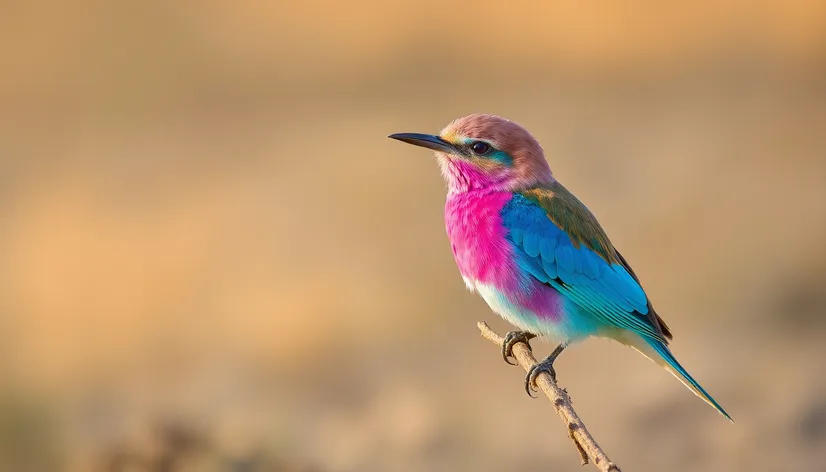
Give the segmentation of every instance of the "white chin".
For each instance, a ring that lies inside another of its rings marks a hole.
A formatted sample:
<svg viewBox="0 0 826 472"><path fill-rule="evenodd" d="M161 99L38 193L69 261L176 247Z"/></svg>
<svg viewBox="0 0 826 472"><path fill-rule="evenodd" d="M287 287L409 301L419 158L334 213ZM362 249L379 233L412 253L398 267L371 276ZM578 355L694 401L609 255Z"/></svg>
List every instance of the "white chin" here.
<svg viewBox="0 0 826 472"><path fill-rule="evenodd" d="M436 152L436 159L440 169L442 175L446 181L449 179L450 173L450 159L447 154L440 152Z"/></svg>

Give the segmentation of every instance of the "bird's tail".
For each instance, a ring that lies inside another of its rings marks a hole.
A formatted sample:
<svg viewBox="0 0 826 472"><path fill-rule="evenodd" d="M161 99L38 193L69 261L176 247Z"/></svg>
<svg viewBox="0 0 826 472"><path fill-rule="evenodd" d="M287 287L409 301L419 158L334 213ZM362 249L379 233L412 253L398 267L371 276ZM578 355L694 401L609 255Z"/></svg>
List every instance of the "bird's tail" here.
<svg viewBox="0 0 826 472"><path fill-rule="evenodd" d="M670 372L688 388L730 421L734 423L733 419L722 407L681 365L673 355L668 347L663 343L654 339L640 337L634 342L629 344L650 359L663 367Z"/></svg>

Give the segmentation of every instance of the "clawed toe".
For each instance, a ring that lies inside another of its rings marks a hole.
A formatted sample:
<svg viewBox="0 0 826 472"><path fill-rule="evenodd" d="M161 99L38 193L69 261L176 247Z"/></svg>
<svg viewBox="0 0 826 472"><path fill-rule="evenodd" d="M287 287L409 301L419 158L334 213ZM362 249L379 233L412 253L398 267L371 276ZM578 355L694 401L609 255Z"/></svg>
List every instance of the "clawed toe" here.
<svg viewBox="0 0 826 472"><path fill-rule="evenodd" d="M556 373L553 364L561 352L567 347L568 343L564 342L557 347L551 354L542 361L534 365L529 369L525 379L525 388L526 392L530 397L534 397L531 391L537 391L538 387L536 383L537 378L541 373L546 372L550 375L553 381L556 382Z"/></svg>
<svg viewBox="0 0 826 472"><path fill-rule="evenodd" d="M534 397L532 391L538 391L538 387L536 381L539 375L544 372L548 373L550 375L554 382L556 382L556 373L551 361L547 363L544 361L532 366L529 370L525 378L525 391L529 396Z"/></svg>
<svg viewBox="0 0 826 472"><path fill-rule="evenodd" d="M512 351L514 345L520 342L525 343L530 350L531 348L529 341L537 336L533 334L525 331L512 331L507 333L504 339L502 347L502 354L504 361L510 365L518 365L514 362L511 362L509 358L514 357Z"/></svg>

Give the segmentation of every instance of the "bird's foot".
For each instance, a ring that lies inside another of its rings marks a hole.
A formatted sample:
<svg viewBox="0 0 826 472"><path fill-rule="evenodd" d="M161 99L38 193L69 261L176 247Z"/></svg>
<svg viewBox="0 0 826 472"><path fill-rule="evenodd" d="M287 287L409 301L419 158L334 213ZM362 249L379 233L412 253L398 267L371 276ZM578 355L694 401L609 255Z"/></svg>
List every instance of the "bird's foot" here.
<svg viewBox="0 0 826 472"><path fill-rule="evenodd" d="M548 373L550 375L554 382L556 382L556 373L553 364L553 359L549 363L547 359L539 363L533 365L528 372L525 379L525 391L529 396L534 397L532 391L538 391L536 380L539 375L544 372Z"/></svg>
<svg viewBox="0 0 826 472"><path fill-rule="evenodd" d="M512 351L513 347L516 343L522 342L526 344L531 351L531 347L529 343L530 340L536 337L536 335L525 331L509 331L505 337L502 346L502 355L506 363L510 365L518 365L510 361L511 356L515 358Z"/></svg>
<svg viewBox="0 0 826 472"><path fill-rule="evenodd" d="M556 359L563 350L567 347L567 343L562 343L552 353L540 362L532 366L528 371L525 380L525 391L529 396L534 397L531 391L538 391L538 387L536 381L539 375L544 372L548 373L554 382L556 382L556 373L553 365Z"/></svg>

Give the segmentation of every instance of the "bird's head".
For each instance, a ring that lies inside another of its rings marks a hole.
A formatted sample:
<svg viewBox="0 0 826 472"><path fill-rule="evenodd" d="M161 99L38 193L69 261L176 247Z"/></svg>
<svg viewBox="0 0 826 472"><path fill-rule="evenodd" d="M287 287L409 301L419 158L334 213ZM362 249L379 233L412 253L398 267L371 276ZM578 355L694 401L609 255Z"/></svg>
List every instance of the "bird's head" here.
<svg viewBox="0 0 826 472"><path fill-rule="evenodd" d="M553 176L538 142L528 131L516 123L497 116L484 114L472 114L453 121L437 135L410 133L392 134L390 138L434 150L450 192L462 192L474 189L516 190L553 181Z"/></svg>

